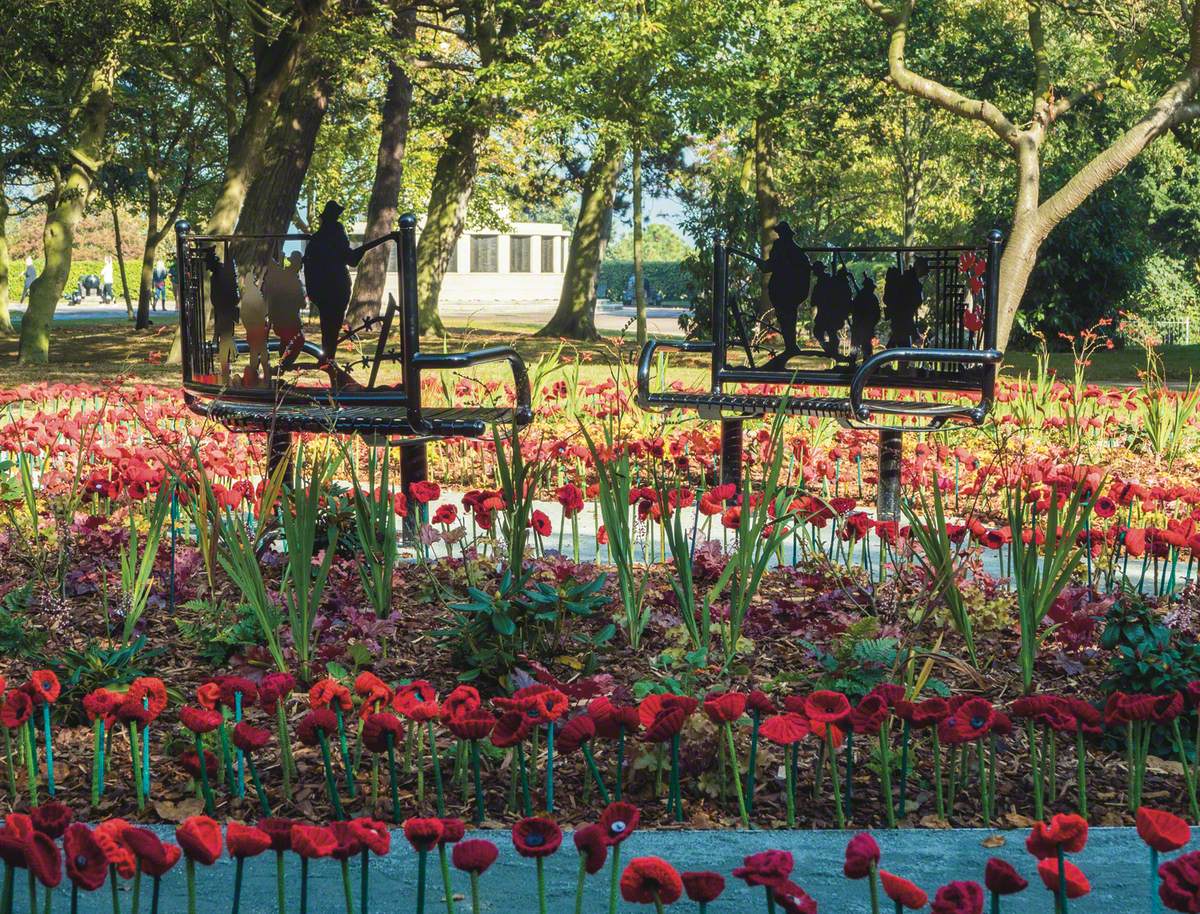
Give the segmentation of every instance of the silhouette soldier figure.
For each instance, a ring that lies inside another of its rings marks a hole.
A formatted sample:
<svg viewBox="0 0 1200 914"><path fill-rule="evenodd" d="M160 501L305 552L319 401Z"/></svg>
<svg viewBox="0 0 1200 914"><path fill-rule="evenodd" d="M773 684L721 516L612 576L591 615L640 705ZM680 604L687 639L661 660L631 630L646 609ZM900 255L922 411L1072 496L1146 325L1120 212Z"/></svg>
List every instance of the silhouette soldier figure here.
<svg viewBox="0 0 1200 914"><path fill-rule="evenodd" d="M808 258L795 242L794 232L787 221L780 221L775 227L776 238L766 259L757 259L758 268L770 275L767 285L767 292L777 319L784 344L784 350L766 363L765 370L777 370L784 368L788 360L801 352L796 339L797 322L800 307L809 295L812 273L812 267Z"/></svg>
<svg viewBox="0 0 1200 914"><path fill-rule="evenodd" d="M812 294L814 313L813 333L825 354L833 358L839 356L839 335L850 316L853 296L848 270L842 265L833 276L825 275L823 262L819 277Z"/></svg>
<svg viewBox="0 0 1200 914"><path fill-rule="evenodd" d="M358 265L363 253L361 248L351 248L347 233L339 220L344 208L332 200L327 202L321 214L319 227L307 244L304 254L304 281L308 296L318 310L321 330L322 348L327 361L333 360L350 298L352 286L348 267Z"/></svg>
<svg viewBox="0 0 1200 914"><path fill-rule="evenodd" d="M895 266L888 268L884 293L884 307L891 326L888 348L907 347L915 345L918 335L917 316L923 300L922 280L929 272L928 261L924 258L917 258L912 267L905 271Z"/></svg>
<svg viewBox="0 0 1200 914"><path fill-rule="evenodd" d="M213 316L214 333L217 344L217 356L221 369L221 384L228 384L230 365L236 356L236 347L234 339L235 328L239 318L239 295L237 269L232 255L228 254L223 262L213 247L207 250L204 261L210 274L210 299Z"/></svg>
<svg viewBox="0 0 1200 914"><path fill-rule="evenodd" d="M860 358L864 360L872 355L874 331L881 317L880 302L875 292L876 285L872 277L864 272L862 286L853 300L851 307L851 345L858 353Z"/></svg>

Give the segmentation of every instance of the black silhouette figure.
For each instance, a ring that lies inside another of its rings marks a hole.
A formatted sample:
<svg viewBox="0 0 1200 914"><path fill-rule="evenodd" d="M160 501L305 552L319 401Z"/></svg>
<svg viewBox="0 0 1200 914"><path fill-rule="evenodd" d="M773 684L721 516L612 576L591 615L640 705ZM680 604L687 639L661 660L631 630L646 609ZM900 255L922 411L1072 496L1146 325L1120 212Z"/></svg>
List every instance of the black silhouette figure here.
<svg viewBox="0 0 1200 914"><path fill-rule="evenodd" d="M322 349L327 360L333 360L350 298L352 286L348 267L357 265L362 256L362 248L351 248L347 233L339 220L344 208L335 201L328 201L321 214L319 227L306 246L303 259L305 287L309 298L318 310L321 330Z"/></svg>
<svg viewBox="0 0 1200 914"><path fill-rule="evenodd" d="M926 258L917 258L912 267L905 271L895 266L889 268L885 278L884 305L891 327L888 348L915 346L918 337L917 316L923 301L922 279L928 274L929 266Z"/></svg>
<svg viewBox="0 0 1200 914"><path fill-rule="evenodd" d="M217 345L217 357L221 370L221 383L229 384L229 367L236 355L236 346L234 336L236 325L240 318L238 280L236 262L230 253L223 262L218 256L214 248L209 248L205 255L205 263L210 275L210 300L213 318L214 334Z"/></svg>
<svg viewBox="0 0 1200 914"><path fill-rule="evenodd" d="M809 295L812 271L808 258L795 242L794 232L786 221L781 221L774 228L777 239L772 245L768 258L756 260L760 269L770 275L767 285L767 292L777 319L785 349L763 367L768 370L779 370L785 367L788 360L801 352L796 339L797 322L800 307Z"/></svg>
<svg viewBox="0 0 1200 914"><path fill-rule="evenodd" d="M853 296L848 269L842 265L833 276L826 274L824 264L820 264L820 271L812 295L814 314L813 333L825 354L836 359L839 353L839 335L850 316Z"/></svg>
<svg viewBox="0 0 1200 914"><path fill-rule="evenodd" d="M872 343L876 327L881 317L880 302L875 292L876 285L872 277L864 272L862 286L855 296L851 305L851 342L853 349L857 351L860 358L864 360L872 354Z"/></svg>

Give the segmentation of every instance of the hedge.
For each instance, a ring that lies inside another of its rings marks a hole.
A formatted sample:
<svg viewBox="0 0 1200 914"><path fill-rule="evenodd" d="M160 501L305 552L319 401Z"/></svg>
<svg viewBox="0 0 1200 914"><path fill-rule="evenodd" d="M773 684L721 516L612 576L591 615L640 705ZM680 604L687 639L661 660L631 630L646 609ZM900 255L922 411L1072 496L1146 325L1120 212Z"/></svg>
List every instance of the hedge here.
<svg viewBox="0 0 1200 914"><path fill-rule="evenodd" d="M651 289L662 296L664 300L678 301L687 298L687 278L678 261L656 261L643 263L643 275L649 282ZM633 262L624 260L613 260L603 262L600 275L601 286L606 289L608 298L618 300L622 298L629 277L633 275Z"/></svg>

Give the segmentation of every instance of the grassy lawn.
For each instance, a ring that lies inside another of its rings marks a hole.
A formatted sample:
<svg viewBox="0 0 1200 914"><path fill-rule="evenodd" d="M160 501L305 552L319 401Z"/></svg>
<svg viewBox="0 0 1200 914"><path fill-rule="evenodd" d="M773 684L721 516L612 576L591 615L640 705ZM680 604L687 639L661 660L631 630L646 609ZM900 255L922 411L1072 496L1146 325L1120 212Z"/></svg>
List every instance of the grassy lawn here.
<svg viewBox="0 0 1200 914"><path fill-rule="evenodd" d="M179 370L160 363L169 351L175 325L159 324L147 332L135 333L124 319L64 321L55 325L51 341L49 365L25 367L16 365L17 338L0 338L0 388L38 381L94 382L121 374L166 385L178 384ZM515 326L492 327L473 324L469 328L450 326L446 340L425 340L426 349L451 351L499 344L515 346L531 366L540 359L553 359L560 351L559 341L531 336L534 329ZM583 362L581 378L593 383L612 376L614 363L621 361L632 369L638 352L632 338L611 335L596 343L564 343L556 362ZM1112 350L1097 353L1087 371L1088 380L1098 383L1135 383L1146 358L1142 350ZM1168 380L1180 385L1187 382L1200 359L1200 346L1166 348L1161 351ZM1012 352L1007 359L1006 372L1012 376L1036 371L1036 358L1032 353ZM1071 353L1052 353L1049 364L1063 379L1070 379L1074 367ZM700 368L704 361L672 352L671 366ZM395 366L387 366L381 373L383 384L399 380ZM507 375L507 368L500 365L484 368L482 375ZM368 338L358 344L364 354L373 352L375 340ZM314 321L310 336L320 337Z"/></svg>

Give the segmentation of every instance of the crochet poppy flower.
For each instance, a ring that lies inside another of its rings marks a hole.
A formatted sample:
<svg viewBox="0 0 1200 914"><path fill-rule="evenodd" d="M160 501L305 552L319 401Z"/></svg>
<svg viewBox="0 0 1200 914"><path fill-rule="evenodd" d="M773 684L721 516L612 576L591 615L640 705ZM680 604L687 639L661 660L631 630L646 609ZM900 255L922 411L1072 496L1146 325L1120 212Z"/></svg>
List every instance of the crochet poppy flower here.
<svg viewBox="0 0 1200 914"><path fill-rule="evenodd" d="M122 819L116 818L99 823L93 831L93 836L103 852L109 865L114 867L121 878L132 879L136 869L136 860L132 852L124 841L124 834L130 827L129 823Z"/></svg>
<svg viewBox="0 0 1200 914"><path fill-rule="evenodd" d="M436 692L428 682L418 680L403 686L397 690L392 703L394 710L401 715L415 721L424 722L439 718L440 710Z"/></svg>
<svg viewBox="0 0 1200 914"><path fill-rule="evenodd" d="M82 823L72 823L64 833L63 842L67 876L75 886L85 891L95 891L104 885L108 871L108 861L102 849L96 841L90 828Z"/></svg>
<svg viewBox="0 0 1200 914"><path fill-rule="evenodd" d="M747 697L744 693L730 692L712 693L706 697L703 706L705 714L710 720L718 724L735 722L745 713L747 702Z"/></svg>
<svg viewBox="0 0 1200 914"><path fill-rule="evenodd" d="M665 708L658 713L642 734L642 739L651 743L659 743L668 741L680 733L687 716L683 708L677 706Z"/></svg>
<svg viewBox="0 0 1200 914"><path fill-rule="evenodd" d="M868 832L862 832L852 837L845 848L845 860L843 870L845 877L852 879L861 879L870 876L872 866L878 864L880 857L880 849L874 838Z"/></svg>
<svg viewBox="0 0 1200 914"><path fill-rule="evenodd" d="M491 733L496 724L496 718L488 711L481 709L463 711L456 716L446 717L443 712L443 719L447 728L456 738L466 740L479 740L487 738Z"/></svg>
<svg viewBox="0 0 1200 914"><path fill-rule="evenodd" d="M444 829L443 821L439 818L408 818L403 824L404 835L414 849L419 852L431 850L437 846L442 836Z"/></svg>
<svg viewBox="0 0 1200 914"><path fill-rule="evenodd" d="M551 819L544 817L527 817L516 822L512 829L511 836L514 847L521 856L531 858L547 857L555 853L561 845L562 833L558 825Z"/></svg>
<svg viewBox="0 0 1200 914"><path fill-rule="evenodd" d="M482 707L482 700L478 691L475 687L465 684L458 686L450 692L442 703L441 712L443 721L449 721L469 714L478 710Z"/></svg>
<svg viewBox="0 0 1200 914"><path fill-rule="evenodd" d="M12 813L5 818L4 824L0 831L0 857L9 867L25 868L25 861L26 842L29 835L33 833L33 827L28 815Z"/></svg>
<svg viewBox="0 0 1200 914"><path fill-rule="evenodd" d="M786 914L817 914L817 906L815 901L798 885L786 878L769 887L771 898L777 906Z"/></svg>
<svg viewBox="0 0 1200 914"><path fill-rule="evenodd" d="M628 802L619 800L611 803L606 807L599 818L598 823L603 830L609 845L615 845L621 843L633 834L640 822L640 810L634 805Z"/></svg>
<svg viewBox="0 0 1200 914"><path fill-rule="evenodd" d="M520 711L510 711L501 715L497 720L490 735L491 743L497 748L507 748L513 746L527 738L533 727L533 722Z"/></svg>
<svg viewBox="0 0 1200 914"><path fill-rule="evenodd" d="M272 842L270 835L258 827L244 825L237 822L232 821L227 824L225 836L226 849L230 857L244 859L256 856L271 848Z"/></svg>
<svg viewBox="0 0 1200 914"><path fill-rule="evenodd" d="M587 874L593 875L602 869L607 859L608 851L607 837L603 829L598 824L589 824L575 830L573 834L573 840L576 848L583 860L584 868Z"/></svg>
<svg viewBox="0 0 1200 914"><path fill-rule="evenodd" d="M690 871L681 874L681 879L688 899L699 903L706 904L716 900L723 893L725 886L725 879L720 873L709 871Z"/></svg>
<svg viewBox="0 0 1200 914"><path fill-rule="evenodd" d="M885 893L890 900L903 907L912 910L919 910L925 907L928 901L927 893L922 890L912 882L908 880L881 869L879 873L880 882Z"/></svg>
<svg viewBox="0 0 1200 914"><path fill-rule="evenodd" d="M897 702L897 712L902 718L910 721L913 727L920 729L933 728L950 715L951 711L950 705L945 699L934 697L917 703Z"/></svg>
<svg viewBox="0 0 1200 914"><path fill-rule="evenodd" d="M985 885L990 892L1000 896L1005 896L1018 893L1028 887L1028 882L1008 862L996 857L990 857L987 862L985 868Z"/></svg>
<svg viewBox="0 0 1200 914"><path fill-rule="evenodd" d="M1193 912L1200 911L1200 851L1181 855L1161 864L1158 870L1159 881L1159 896L1168 909L1183 912Z"/></svg>
<svg viewBox="0 0 1200 914"><path fill-rule="evenodd" d="M177 760L183 769L194 779L199 779L200 773L199 760L197 754L194 750L185 750L177 756ZM217 775L217 759L214 753L206 749L204 753L206 773L210 778Z"/></svg>
<svg viewBox="0 0 1200 914"><path fill-rule="evenodd" d="M682 709L684 718L690 716L698 706L697 700L691 697L666 693L654 693L645 697L638 706L639 721L642 729L647 729L652 726L655 720L663 711L674 708Z"/></svg>
<svg viewBox="0 0 1200 914"><path fill-rule="evenodd" d="M982 914L984 899L983 889L976 883L968 881L956 881L943 886L937 890L930 914Z"/></svg>
<svg viewBox="0 0 1200 914"><path fill-rule="evenodd" d="M1040 860L1055 857L1060 846L1065 853L1077 853L1086 846L1088 828L1086 820L1076 814L1055 814L1049 824L1040 821L1036 823L1026 841L1026 847L1029 852Z"/></svg>
<svg viewBox="0 0 1200 914"><path fill-rule="evenodd" d="M613 703L608 697L600 697L591 701L588 706L588 714L595 721L597 736L603 739L617 740L623 731L627 736L637 733L642 723L636 706Z"/></svg>
<svg viewBox="0 0 1200 914"><path fill-rule="evenodd" d="M14 729L23 725L29 720L33 709L33 701L27 693L15 690L8 693L0 710L0 721L6 728Z"/></svg>
<svg viewBox="0 0 1200 914"><path fill-rule="evenodd" d="M827 690L821 690L812 693L806 698L804 706L806 717L811 720L827 724L839 724L843 722L850 716L851 706L846 696L839 692Z"/></svg>
<svg viewBox="0 0 1200 914"><path fill-rule="evenodd" d="M425 504L435 501L440 498L441 492L440 486L436 483L427 481L416 481L409 484L408 489L408 494L416 503Z"/></svg>
<svg viewBox="0 0 1200 914"><path fill-rule="evenodd" d="M1090 893L1091 889L1090 883L1082 871L1074 864L1068 860L1063 860L1063 873L1066 884L1065 888L1067 899L1073 899L1082 897ZM1058 861L1054 859L1045 859L1038 862L1037 867L1038 874L1046 888L1052 892L1059 892L1059 874Z"/></svg>
<svg viewBox="0 0 1200 914"><path fill-rule="evenodd" d="M352 696L349 689L332 678L325 678L315 683L309 691L309 700L311 709L322 709L329 708L336 703L344 713L350 711L353 706Z"/></svg>
<svg viewBox="0 0 1200 914"><path fill-rule="evenodd" d="M1161 853L1167 853L1175 851L1189 843L1191 836L1190 828L1185 820L1171 813L1142 806L1136 812L1136 823L1138 835L1148 846Z"/></svg>
<svg viewBox="0 0 1200 914"><path fill-rule="evenodd" d="M363 846L379 857L389 853L391 844L391 831L385 823L368 817L360 817L350 821L350 825L355 831L357 837Z"/></svg>
<svg viewBox="0 0 1200 914"><path fill-rule="evenodd" d="M362 700L362 716L379 710L383 706L389 704L394 696L393 690L377 676L369 671L363 671L356 678L354 684L354 691Z"/></svg>
<svg viewBox="0 0 1200 914"><path fill-rule="evenodd" d="M890 708L894 709L898 702L904 700L906 693L906 688L902 685L895 683L889 683L885 682L877 685L872 689L870 694L876 694L883 698Z"/></svg>
<svg viewBox="0 0 1200 914"><path fill-rule="evenodd" d="M572 753L594 737L596 732L595 723L589 715L581 714L567 721L557 733L555 737L555 747L561 754L566 755Z"/></svg>
<svg viewBox="0 0 1200 914"><path fill-rule="evenodd" d="M267 714L276 714L278 702L288 696L295 688L295 678L290 673L274 672L266 675L259 685L259 705Z"/></svg>
<svg viewBox="0 0 1200 914"><path fill-rule="evenodd" d="M156 834L147 828L128 828L123 835L123 840L136 857L143 873L153 878L161 878L178 862L182 855L182 850L179 846L161 841Z"/></svg>
<svg viewBox="0 0 1200 914"><path fill-rule="evenodd" d="M106 726L111 726L115 719L115 710L122 700L122 696L107 689L99 688L87 694L83 700L84 711L90 722L98 720L103 720Z"/></svg>
<svg viewBox="0 0 1200 914"><path fill-rule="evenodd" d="M206 710L214 710L218 707L221 697L220 685L215 681L211 681L201 684L196 691L196 703Z"/></svg>
<svg viewBox="0 0 1200 914"><path fill-rule="evenodd" d="M390 734L393 747L399 744L404 734L404 725L401 720L391 713L381 712L367 715L364 721L362 732L362 740L365 748L374 753L383 753L387 751L388 738Z"/></svg>
<svg viewBox="0 0 1200 914"><path fill-rule="evenodd" d="M747 707L750 711L765 715L774 714L777 710L769 695L760 690L754 689L747 695Z"/></svg>
<svg viewBox="0 0 1200 914"><path fill-rule="evenodd" d="M276 817L260 819L256 825L270 837L272 850L279 852L291 850L291 840L293 827L296 823L289 819Z"/></svg>
<svg viewBox="0 0 1200 914"><path fill-rule="evenodd" d="M884 722L890 714L890 709L886 700L882 695L875 693L870 693L863 698L857 706L852 709L849 718L850 725L855 733L872 735L878 734Z"/></svg>
<svg viewBox="0 0 1200 914"><path fill-rule="evenodd" d="M319 745L320 741L319 734L323 734L327 737L337 734L338 730L336 714L327 707L309 711L301 719L297 726L297 735L303 745L311 747Z"/></svg>
<svg viewBox="0 0 1200 914"><path fill-rule="evenodd" d="M201 734L215 731L221 725L223 718L221 712L187 706L180 709L179 715L180 723L187 729L196 734Z"/></svg>
<svg viewBox="0 0 1200 914"><path fill-rule="evenodd" d="M235 726L232 735L233 744L239 749L246 753L252 753L260 750L266 746L271 737L270 731L253 726L243 720Z"/></svg>
<svg viewBox="0 0 1200 914"><path fill-rule="evenodd" d="M140 729L154 720L154 716L151 710L145 706L141 699L127 695L116 707L114 712L117 719L123 723L137 725Z"/></svg>
<svg viewBox="0 0 1200 914"><path fill-rule="evenodd" d="M761 725L760 732L763 738L777 745L788 746L800 741L810 734L811 730L807 721L801 715L791 712L768 717Z"/></svg>
<svg viewBox="0 0 1200 914"><path fill-rule="evenodd" d="M152 714L152 719L157 719L167 707L168 697L166 687L162 680L156 677L138 677L131 684L128 691L128 696L146 705Z"/></svg>
<svg viewBox="0 0 1200 914"><path fill-rule="evenodd" d="M30 810L30 815L34 829L47 835L53 839L60 838L73 820L73 811L67 804L51 799Z"/></svg>
<svg viewBox="0 0 1200 914"><path fill-rule="evenodd" d="M298 856L308 860L323 859L329 857L337 847L337 842L331 831L323 826L316 826L298 823L293 825L290 838L291 848Z"/></svg>
<svg viewBox="0 0 1200 914"><path fill-rule="evenodd" d="M543 683L536 683L517 690L512 696L495 698L494 703L505 711L518 711L531 717L537 722L546 723L556 720L565 713L569 705L569 700L563 692Z"/></svg>
<svg viewBox="0 0 1200 914"><path fill-rule="evenodd" d="M240 692L242 708L246 708L254 705L258 698L259 691L257 685L251 680L245 677L235 676L224 676L219 681L221 703L230 708L236 707L237 697Z"/></svg>
<svg viewBox="0 0 1200 914"><path fill-rule="evenodd" d="M25 840L25 856L26 866L36 879L44 886L51 889L58 886L62 878L62 861L58 846L52 838L42 832L34 831Z"/></svg>
<svg viewBox="0 0 1200 914"><path fill-rule="evenodd" d="M217 822L207 816L200 815L187 818L176 830L176 839L188 859L206 866L212 865L220 856L222 848L222 837L220 827Z"/></svg>
<svg viewBox="0 0 1200 914"><path fill-rule="evenodd" d="M994 708L990 702L982 698L972 698L961 705L953 714L955 736L958 741L965 742L974 740L988 733L994 721Z"/></svg>
<svg viewBox="0 0 1200 914"><path fill-rule="evenodd" d="M456 843L464 838L466 827L465 823L462 819L451 817L442 817L441 820L443 828L442 834L438 842L439 846Z"/></svg>
<svg viewBox="0 0 1200 914"><path fill-rule="evenodd" d="M794 858L790 852L779 850L768 850L744 857L743 866L734 869L731 875L744 881L750 886L759 886L768 885L787 878L794 868Z"/></svg>
<svg viewBox="0 0 1200 914"><path fill-rule="evenodd" d="M357 856L362 850L362 843L357 831L347 821L333 821L327 827L334 839L334 846L329 855L332 859L340 861L347 861Z"/></svg>
<svg viewBox="0 0 1200 914"><path fill-rule="evenodd" d="M620 878L620 888L622 899L632 903L669 905L678 900L684 891L680 874L666 860L653 856L631 858Z"/></svg>
<svg viewBox="0 0 1200 914"><path fill-rule="evenodd" d="M35 670L26 685L31 698L38 704L44 703L53 704L61 694L61 685L55 673L50 669Z"/></svg>
<svg viewBox="0 0 1200 914"><path fill-rule="evenodd" d="M496 860L499 852L497 846L493 842L483 839L469 839L456 844L452 852L452 863L459 870L477 875L483 874Z"/></svg>

